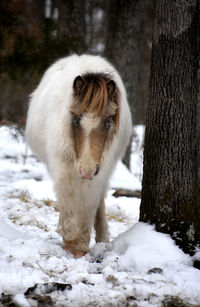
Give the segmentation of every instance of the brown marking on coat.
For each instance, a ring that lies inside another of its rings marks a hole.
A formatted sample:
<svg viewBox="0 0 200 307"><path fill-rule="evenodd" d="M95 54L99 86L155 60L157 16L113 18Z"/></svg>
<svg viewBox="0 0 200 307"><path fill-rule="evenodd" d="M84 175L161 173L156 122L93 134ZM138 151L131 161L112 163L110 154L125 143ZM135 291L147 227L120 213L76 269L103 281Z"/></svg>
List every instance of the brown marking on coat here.
<svg viewBox="0 0 200 307"><path fill-rule="evenodd" d="M105 120L103 118L98 128L92 130L89 136L89 138L91 153L94 159L97 163L98 164L100 164L100 160L105 146L109 146L113 138L115 131L115 127L114 123L111 118L111 124L109 130L107 129L105 129L104 124Z"/></svg>
<svg viewBox="0 0 200 307"><path fill-rule="evenodd" d="M74 149L76 154L76 158L78 159L80 158L83 147L84 141L85 141L85 137L84 132L80 125L78 126L74 126L72 121L71 128L72 133L72 137L74 144ZM76 114L71 115L73 116ZM80 117L77 115L76 115L76 116Z"/></svg>
<svg viewBox="0 0 200 307"><path fill-rule="evenodd" d="M86 255L87 252L85 251L81 251L83 250L76 249L76 247L80 239L81 238L78 238L72 241L68 241L64 240L64 244L63 248L67 251L73 254L74 258L79 258L85 255Z"/></svg>
<svg viewBox="0 0 200 307"><path fill-rule="evenodd" d="M74 250L79 240L79 238L76 238L76 239L72 241L68 241L64 240L64 249L70 251Z"/></svg>

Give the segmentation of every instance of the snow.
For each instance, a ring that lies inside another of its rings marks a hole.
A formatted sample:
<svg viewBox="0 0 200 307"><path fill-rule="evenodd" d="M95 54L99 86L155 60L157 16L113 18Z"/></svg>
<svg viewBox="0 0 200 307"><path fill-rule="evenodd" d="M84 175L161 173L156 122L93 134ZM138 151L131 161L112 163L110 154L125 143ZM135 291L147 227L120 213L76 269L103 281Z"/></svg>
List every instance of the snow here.
<svg viewBox="0 0 200 307"><path fill-rule="evenodd" d="M134 187L134 190L141 190L141 183L137 178L137 177L130 173L128 169L120 160L116 167L111 178L111 184L112 188L118 189L119 188L123 188L132 190Z"/></svg>
<svg viewBox="0 0 200 307"><path fill-rule="evenodd" d="M62 239L56 231L59 214L56 210L55 196L53 190L53 185L44 165L37 160L27 149L22 137L15 129L2 126L0 130L0 206L1 210L0 227L0 300L9 299L18 306L38 306L40 298L50 299L53 306L162 306L163 300L173 297L184 301L189 306L200 306L200 271L192 266L193 260L200 258L200 251L192 258L181 251L169 236L155 231L153 226L138 222L140 199L122 197L116 198L112 195L115 189L120 187L136 190L141 190L142 162L142 150L144 127L140 126L135 128L135 135L132 148L131 174L121 162L119 162L110 182L111 187L106 198L106 208L111 240L109 244L95 244L93 233L90 245L91 249L87 256L75 260L72 255L62 249Z"/></svg>

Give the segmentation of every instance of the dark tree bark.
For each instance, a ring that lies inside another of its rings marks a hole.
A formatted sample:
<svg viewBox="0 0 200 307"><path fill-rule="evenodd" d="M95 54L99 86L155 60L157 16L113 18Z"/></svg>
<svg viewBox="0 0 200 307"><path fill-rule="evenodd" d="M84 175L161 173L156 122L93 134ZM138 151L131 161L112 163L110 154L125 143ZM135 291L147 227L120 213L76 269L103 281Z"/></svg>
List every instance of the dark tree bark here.
<svg viewBox="0 0 200 307"><path fill-rule="evenodd" d="M84 0L63 0L61 1L57 1L57 3L59 10L59 22L62 27L63 34L64 33L65 33L66 37L70 42L72 51L78 53L82 53L86 51L86 41L85 43L86 27L85 17L86 1Z"/></svg>
<svg viewBox="0 0 200 307"><path fill-rule="evenodd" d="M100 54L102 55L104 51L106 35L107 31L105 19L106 19L106 13L105 15L106 5L106 0L87 0L86 3L86 17L85 15L86 21L86 43L88 47L88 52L91 54Z"/></svg>
<svg viewBox="0 0 200 307"><path fill-rule="evenodd" d="M148 1L142 0L135 1L129 0L108 0L107 17L107 37L104 55L113 63L120 73L125 84L128 96L128 100L131 108L132 116L134 119L135 104L138 80L140 57L140 45L144 32L144 20L147 4ZM125 159L127 166L129 165L130 149L126 156Z"/></svg>
<svg viewBox="0 0 200 307"><path fill-rule="evenodd" d="M151 63L151 46L153 27L153 14L152 10L153 0L148 0L147 13L145 14L144 25L144 32L143 37L140 44L140 61L139 66L138 79L136 93L136 99L134 102L135 111L134 112L134 124L137 125L142 124L146 124L146 115L147 105L149 97L149 83Z"/></svg>
<svg viewBox="0 0 200 307"><path fill-rule="evenodd" d="M199 19L200 13L199 0L183 1L154 0L153 10L155 15L154 24L154 33L152 51L152 61L150 83L150 99L147 111L147 117L144 156L144 171L143 176L140 221L149 222L156 225L156 230L170 234L185 252L193 253L195 246L200 243L200 193L198 175L199 162L198 155L198 95L199 85L198 80L199 58Z"/></svg>

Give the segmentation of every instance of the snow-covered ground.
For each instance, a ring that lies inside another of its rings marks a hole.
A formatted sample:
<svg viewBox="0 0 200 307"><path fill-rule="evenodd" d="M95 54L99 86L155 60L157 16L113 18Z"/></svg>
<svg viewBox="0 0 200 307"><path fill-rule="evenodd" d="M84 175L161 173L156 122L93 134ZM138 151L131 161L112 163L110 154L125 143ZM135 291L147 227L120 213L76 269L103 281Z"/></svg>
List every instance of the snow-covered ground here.
<svg viewBox="0 0 200 307"><path fill-rule="evenodd" d="M173 242L169 236L156 232L152 226L138 222L140 199L122 197L116 198L112 195L115 188L121 187L136 190L141 190L142 154L142 139L144 128L140 126L136 127L131 164L132 174L127 170L123 164L119 163L111 180L111 188L106 199L107 213L111 240L110 244L94 243L94 233L92 236L90 253L79 259L75 259L62 249L62 239L56 231L59 214L56 210L55 196L53 190L53 185L44 165L36 160L30 152L26 153L26 147L21 136L14 129L3 126L0 130L0 273L0 306L7 306L12 302L14 306L82 306L187 306L200 306L200 271L192 267L192 258L181 251ZM173 297L174 305L169 303ZM200 258L200 251L196 256Z"/></svg>

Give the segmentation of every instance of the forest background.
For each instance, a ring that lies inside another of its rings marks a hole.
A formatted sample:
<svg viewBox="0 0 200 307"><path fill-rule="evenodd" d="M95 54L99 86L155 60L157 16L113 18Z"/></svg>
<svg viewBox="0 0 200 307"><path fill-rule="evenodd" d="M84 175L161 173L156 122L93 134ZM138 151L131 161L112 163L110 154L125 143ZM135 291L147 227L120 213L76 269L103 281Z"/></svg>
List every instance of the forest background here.
<svg viewBox="0 0 200 307"><path fill-rule="evenodd" d="M148 0L133 1L129 0L56 0L1 0L0 5L0 118L0 124L15 123L20 127L25 125L28 103L28 96L34 90L48 66L58 59L73 53L80 53L98 54L106 57L119 70L127 90L133 118L133 124L145 124L145 116L148 97L148 83L150 71L152 27L152 1Z"/></svg>

